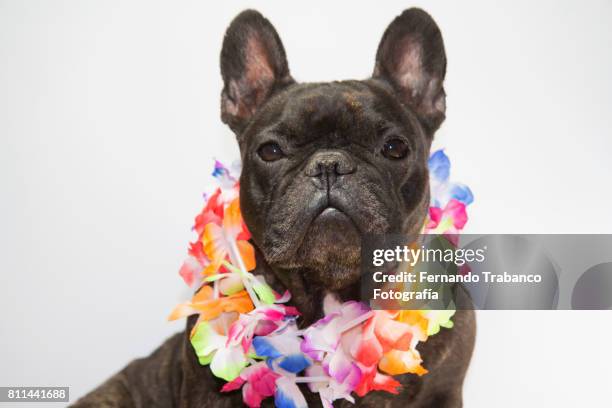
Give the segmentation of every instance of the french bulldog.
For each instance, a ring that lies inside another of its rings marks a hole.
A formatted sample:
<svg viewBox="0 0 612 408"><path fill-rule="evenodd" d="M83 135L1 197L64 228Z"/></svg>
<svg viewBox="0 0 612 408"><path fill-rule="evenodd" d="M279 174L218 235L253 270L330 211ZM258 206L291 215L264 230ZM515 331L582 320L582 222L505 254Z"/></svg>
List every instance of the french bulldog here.
<svg viewBox="0 0 612 408"><path fill-rule="evenodd" d="M284 48L276 31L269 21L256 11L246 10L233 20L225 35L221 55L221 70L224 86L221 95L221 118L237 136L242 162L240 206L256 250L257 274L261 274L277 290L289 289L293 296L291 301L302 313L301 324L308 325L322 316L322 299L331 293L342 301L359 298L360 260L360 242L364 234L418 233L425 219L429 203L429 183L427 163L434 134L445 118L445 92L443 86L446 68L446 57L441 32L431 17L423 10L411 8L395 18L385 31L379 45L371 78L325 83L298 83L291 76ZM233 407L242 405L241 392L219 393L223 382L212 375L209 368L199 364L187 337L196 319L192 317L188 321L186 330L172 337L148 357L134 361L99 387L75 403L74 407ZM403 386L400 395L374 392L356 400L356 406L396 407L462 407L462 386L474 346L475 322L474 313L460 303L470 304L467 295L459 287L457 299L459 306L452 331L445 329L419 346L428 374L421 377L409 374L397 377ZM320 406L319 397L303 388L310 406ZM336 401L336 406L349 406L348 401ZM263 405L273 405L270 398Z"/></svg>

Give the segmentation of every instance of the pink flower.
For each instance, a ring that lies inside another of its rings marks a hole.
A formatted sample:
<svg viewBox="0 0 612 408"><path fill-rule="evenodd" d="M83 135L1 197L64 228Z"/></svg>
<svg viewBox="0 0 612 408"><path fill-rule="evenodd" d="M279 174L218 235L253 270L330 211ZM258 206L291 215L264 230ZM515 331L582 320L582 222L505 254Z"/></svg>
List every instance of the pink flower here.
<svg viewBox="0 0 612 408"><path fill-rule="evenodd" d="M210 223L220 225L223 218L224 208L224 204L221 194L222 192L220 188L216 188L218 189L211 195L201 213L197 215L195 219L194 229L200 237L202 235L205 226Z"/></svg>
<svg viewBox="0 0 612 408"><path fill-rule="evenodd" d="M242 388L243 400L248 407L255 408L260 407L262 400L274 395L276 388L276 380L281 376L270 369L265 362L259 362L244 369L237 378L232 381L227 383L222 387L221 392L229 392Z"/></svg>
<svg viewBox="0 0 612 408"><path fill-rule="evenodd" d="M342 334L366 320L371 313L369 309L364 303L353 301L346 302L341 304L335 299L329 295L324 300L324 311L326 316L315 323L305 331L301 349L305 354L318 361L322 361L325 353L333 352L337 349L341 339Z"/></svg>
<svg viewBox="0 0 612 408"><path fill-rule="evenodd" d="M240 315L239 319L230 327L229 334L229 341L234 344L241 343L245 353L249 350L254 336L266 336L279 328L287 317L294 317L300 314L294 307L274 304L272 305L261 306L249 313Z"/></svg>
<svg viewBox="0 0 612 408"><path fill-rule="evenodd" d="M425 228L425 233L432 234L438 234L446 236L449 241L456 245L458 240L458 235L467 222L468 218L465 204L455 199L451 199L446 206L442 209L438 207L429 207L429 220Z"/></svg>

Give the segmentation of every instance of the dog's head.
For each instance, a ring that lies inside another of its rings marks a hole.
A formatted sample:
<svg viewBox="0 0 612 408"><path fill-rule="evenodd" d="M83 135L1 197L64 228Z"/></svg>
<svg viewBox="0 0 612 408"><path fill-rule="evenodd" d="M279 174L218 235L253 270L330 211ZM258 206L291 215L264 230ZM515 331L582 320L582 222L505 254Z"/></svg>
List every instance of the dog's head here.
<svg viewBox="0 0 612 408"><path fill-rule="evenodd" d="M311 279L332 290L339 290L355 282L359 276L361 236L370 233L415 233L422 227L429 200L427 160L433 135L445 117L445 95L443 87L446 60L441 33L432 18L422 10L411 9L405 11L393 21L384 33L378 49L372 77L368 80L299 84L291 77L284 48L273 26L259 12L248 10L236 17L226 32L221 55L221 69L224 82L221 105L222 118L237 135L243 164L241 179L241 210L254 241L269 265L278 269L307 271Z"/></svg>

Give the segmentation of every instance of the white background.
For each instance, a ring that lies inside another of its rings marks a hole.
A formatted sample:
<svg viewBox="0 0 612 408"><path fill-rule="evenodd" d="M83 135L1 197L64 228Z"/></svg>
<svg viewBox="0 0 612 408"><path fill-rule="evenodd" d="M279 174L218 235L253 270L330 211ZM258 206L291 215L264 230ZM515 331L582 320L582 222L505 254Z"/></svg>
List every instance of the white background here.
<svg viewBox="0 0 612 408"><path fill-rule="evenodd" d="M209 189L212 156L230 161L238 157L232 134L219 120L220 78L218 60L223 33L231 18L245 7L256 7L271 19L284 42L294 77L305 82L369 76L377 44L386 26L404 8L419 4L432 14L443 31L449 63L447 79L447 121L437 135L436 146L444 146L453 163L452 177L470 185L476 195L467 232L566 233L612 233L610 210L612 83L612 3L603 1L575 2L530 1L482 2L331 2L79 1L0 1L0 334L0 385L70 385L73 401L135 358L149 353L169 335L182 329L183 322L166 323L165 318L174 305L189 295L177 273L190 239L192 219L202 206L201 193ZM465 388L465 407L601 406L609 404L611 312L479 312L476 350Z"/></svg>

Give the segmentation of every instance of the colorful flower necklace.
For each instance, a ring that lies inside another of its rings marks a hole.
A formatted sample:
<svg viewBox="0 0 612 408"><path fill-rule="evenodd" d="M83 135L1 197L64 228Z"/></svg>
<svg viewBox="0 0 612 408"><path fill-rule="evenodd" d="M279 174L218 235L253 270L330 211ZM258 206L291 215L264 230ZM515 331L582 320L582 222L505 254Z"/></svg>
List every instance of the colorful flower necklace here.
<svg viewBox="0 0 612 408"><path fill-rule="evenodd" d="M281 295L268 286L263 277L251 274L255 267L255 250L249 241L250 235L242 219L239 206L239 182L218 160L213 173L220 185L208 199L202 212L196 217L194 229L198 235L198 240L190 244L189 255L178 273L190 287L199 289L190 301L178 305L170 315L169 320L198 314L198 318L189 338L201 365L209 365L214 375L227 381L220 392L229 392L242 389L244 403L250 407L259 407L263 399L273 396L276 407L307 407L307 403L297 384L306 383L311 391L319 394L323 407L332 407L333 400L344 399L354 403L353 394L361 397L372 391L384 391L398 395L400 383L391 376L409 373L421 376L427 373L417 348L418 343L439 332L441 327L451 328L454 310L404 310L400 311L372 310L364 303L355 301L340 303L331 296L324 298L324 317L305 329L298 329L296 322L300 315L296 308L286 305L291 296L288 291ZM450 160L440 149L431 155L429 163L432 198L424 233L455 234L462 230L467 220L466 208L474 199L468 186L449 182Z"/></svg>

